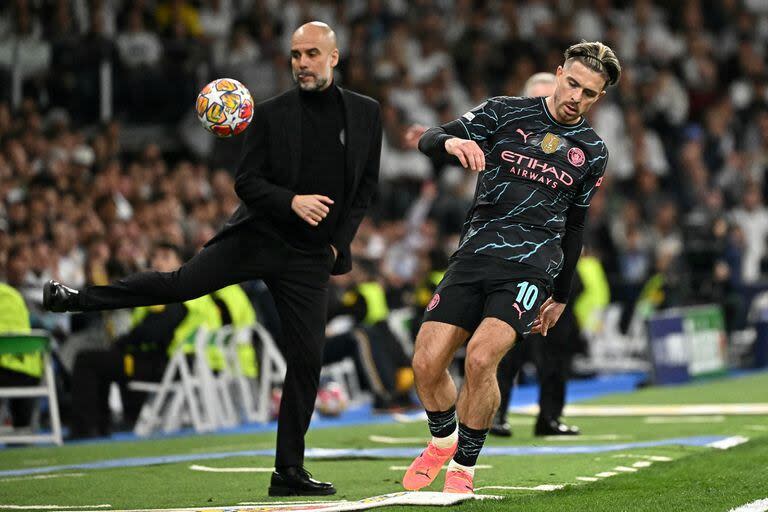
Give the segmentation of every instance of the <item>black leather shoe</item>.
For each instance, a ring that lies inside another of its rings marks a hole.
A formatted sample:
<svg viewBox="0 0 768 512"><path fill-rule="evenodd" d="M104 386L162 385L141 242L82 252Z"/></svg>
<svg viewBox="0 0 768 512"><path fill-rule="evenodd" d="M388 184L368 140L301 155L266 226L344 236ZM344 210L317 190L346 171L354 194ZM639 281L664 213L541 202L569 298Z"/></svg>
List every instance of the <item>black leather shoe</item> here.
<svg viewBox="0 0 768 512"><path fill-rule="evenodd" d="M271 484L268 491L269 496L306 496L329 495L335 494L336 490L332 483L328 482L321 482L312 478L310 473L302 467L298 466L289 466L273 472L271 478Z"/></svg>
<svg viewBox="0 0 768 512"><path fill-rule="evenodd" d="M493 418L493 422L490 428L489 433L492 435L500 437L511 437L512 435L511 427L507 420L507 415L505 410L499 409Z"/></svg>
<svg viewBox="0 0 768 512"><path fill-rule="evenodd" d="M78 306L79 292L53 280L49 280L44 286L43 293L43 308L49 311L55 312L78 311Z"/></svg>
<svg viewBox="0 0 768 512"><path fill-rule="evenodd" d="M537 436L577 435L579 435L580 431L579 427L571 425L567 425L561 422L558 419L544 420L539 419L536 423L534 433Z"/></svg>

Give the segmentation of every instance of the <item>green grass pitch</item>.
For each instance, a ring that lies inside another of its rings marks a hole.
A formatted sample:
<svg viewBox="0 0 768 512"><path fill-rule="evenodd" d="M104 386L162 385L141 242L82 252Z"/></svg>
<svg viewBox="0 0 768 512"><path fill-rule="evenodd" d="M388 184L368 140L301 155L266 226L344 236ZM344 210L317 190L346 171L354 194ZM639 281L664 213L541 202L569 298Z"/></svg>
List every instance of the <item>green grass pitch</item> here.
<svg viewBox="0 0 768 512"><path fill-rule="evenodd" d="M630 443L696 436L743 436L750 440L727 450L677 445L586 454L480 456L478 464L493 467L476 470L475 487L518 487L523 489L482 489L478 492L505 496L501 501L474 501L455 506L462 511L563 511L567 510L614 511L724 511L768 496L768 415L723 415L688 417L572 417L586 435L562 441L532 437L533 420L530 416L511 415L515 436L508 441L490 437L486 446L555 447ZM65 470L34 478L27 476L0 476L0 507L53 505L77 507L110 504L101 510L235 506L239 503L272 501L266 494L270 473L226 473L194 471L189 467L196 464L217 468L270 467L272 458L239 456L195 462L191 461L148 466ZM203 454L274 448L275 433L193 436L175 438L0 450L0 471L138 457ZM710 381L683 386L646 389L628 394L617 394L582 403L610 405L741 403L768 403L768 372L736 378ZM410 458L385 459L307 460L307 466L318 478L332 480L340 492L332 498L352 500L399 491L403 470L390 468L409 465ZM369 436L428 438L426 425L394 423L310 430L306 446L316 448L377 448L420 445L414 442L389 446L372 441ZM424 507L393 507L382 510L437 510ZM545 485L564 486L552 491L532 489ZM442 474L429 490L442 490Z"/></svg>

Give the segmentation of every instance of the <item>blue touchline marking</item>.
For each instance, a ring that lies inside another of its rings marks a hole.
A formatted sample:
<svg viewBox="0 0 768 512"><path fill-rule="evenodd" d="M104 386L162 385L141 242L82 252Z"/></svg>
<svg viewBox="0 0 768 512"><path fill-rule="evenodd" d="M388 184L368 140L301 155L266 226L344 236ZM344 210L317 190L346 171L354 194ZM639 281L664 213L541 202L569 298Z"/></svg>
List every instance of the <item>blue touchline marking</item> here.
<svg viewBox="0 0 768 512"><path fill-rule="evenodd" d="M23 476L69 470L108 469L178 463L183 462L212 460L236 457L273 456L275 450L269 449L202 454L191 454L115 459L84 463L9 470L0 471L0 477ZM590 454L622 450L675 445L690 446L702 446L727 438L727 436L695 436L643 442L597 445L565 446L515 446L509 447L489 446L484 449L483 456L509 455L515 456L553 454ZM338 449L310 448L306 450L305 457L317 459L340 458L408 458L416 456L423 451L423 447L402 447L404 448Z"/></svg>

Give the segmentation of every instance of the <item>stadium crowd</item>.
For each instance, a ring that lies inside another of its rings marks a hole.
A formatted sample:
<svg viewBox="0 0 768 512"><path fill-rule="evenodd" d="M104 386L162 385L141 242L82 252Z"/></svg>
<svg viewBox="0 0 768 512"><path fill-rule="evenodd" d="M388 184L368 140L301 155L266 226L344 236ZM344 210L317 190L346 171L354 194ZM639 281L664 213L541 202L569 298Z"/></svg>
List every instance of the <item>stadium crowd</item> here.
<svg viewBox="0 0 768 512"><path fill-rule="evenodd" d="M212 144L203 129L185 130L198 89L211 79L228 75L245 83L258 102L291 86L287 47L293 28L308 20L322 20L336 28L342 57L337 74L339 84L378 99L383 109L384 139L378 195L354 242L353 253L385 290L389 308L423 308L429 300L432 272L443 270L456 244L474 192L475 176L459 167L437 165L413 148L406 134L410 124L435 125L452 120L491 95L519 95L526 79L536 71L554 71L567 45L580 40L602 40L616 51L624 68L621 82L589 114L589 120L611 151L605 181L590 210L585 246L601 260L614 302L625 303L626 323L639 302L655 308L712 301L724 305L729 330L744 327L751 299L768 279L768 179L768 4L759 0L684 0L669 9L667 2L604 0L416 0L282 1L274 0L8 0L0 13L0 263L5 281L22 292L36 325L54 330L63 339L93 324L93 318L47 314L41 310L42 285L51 277L73 286L100 284L145 267L153 244L168 241L192 255L239 205L232 181L239 140L218 141L202 155L198 147ZM112 119L100 122L100 86L104 63L109 63L113 79ZM142 127L160 124L171 134L169 145L152 141ZM11 104L14 70L21 79L21 103L14 108ZM245 288L258 304L263 291L255 282ZM354 285L355 275L336 279L341 290Z"/></svg>

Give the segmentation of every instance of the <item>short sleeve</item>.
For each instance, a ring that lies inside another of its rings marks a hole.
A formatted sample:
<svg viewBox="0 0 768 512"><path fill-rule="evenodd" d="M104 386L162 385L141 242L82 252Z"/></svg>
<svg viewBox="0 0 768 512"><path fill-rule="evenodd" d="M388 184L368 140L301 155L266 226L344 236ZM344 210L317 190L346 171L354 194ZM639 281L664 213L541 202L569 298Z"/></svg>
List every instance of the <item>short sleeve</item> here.
<svg viewBox="0 0 768 512"><path fill-rule="evenodd" d="M589 206L592 198L599 189L602 183L608 158L608 152L603 144L601 153L589 160L591 171L585 178L575 195L573 205L585 208Z"/></svg>

